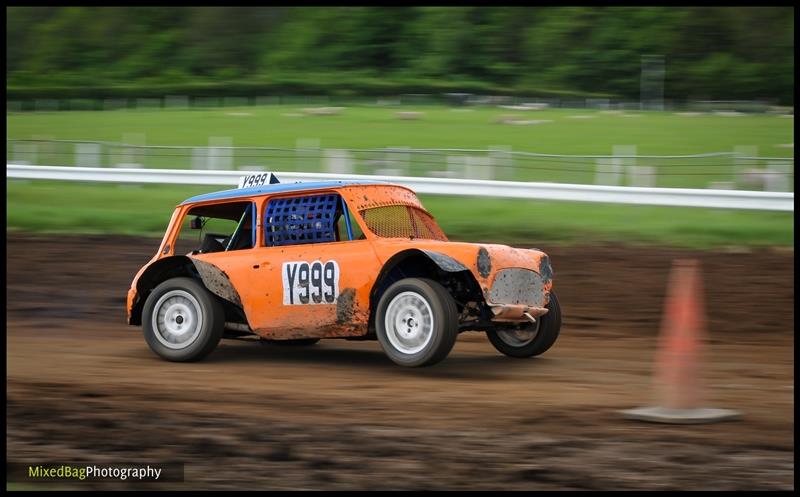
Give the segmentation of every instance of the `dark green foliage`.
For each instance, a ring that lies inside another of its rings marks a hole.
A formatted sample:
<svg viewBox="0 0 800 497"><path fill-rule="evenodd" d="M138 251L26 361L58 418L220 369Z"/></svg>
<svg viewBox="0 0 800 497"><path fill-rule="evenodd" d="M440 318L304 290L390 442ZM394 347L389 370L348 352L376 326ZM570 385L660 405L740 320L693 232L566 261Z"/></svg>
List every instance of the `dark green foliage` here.
<svg viewBox="0 0 800 497"><path fill-rule="evenodd" d="M291 93L319 93L332 95L464 91L540 96L593 95L635 99L639 98L642 55L662 55L666 63L665 97L669 99L766 99L793 104L794 79L793 9L789 7L210 7L7 7L7 86L10 98L139 97L172 94L207 95L249 95Z"/></svg>

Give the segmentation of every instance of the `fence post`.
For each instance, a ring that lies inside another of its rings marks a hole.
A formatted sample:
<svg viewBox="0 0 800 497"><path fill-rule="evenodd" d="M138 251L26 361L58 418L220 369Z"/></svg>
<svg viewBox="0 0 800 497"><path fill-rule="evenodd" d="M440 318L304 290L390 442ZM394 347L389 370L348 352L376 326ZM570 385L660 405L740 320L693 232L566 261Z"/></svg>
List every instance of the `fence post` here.
<svg viewBox="0 0 800 497"><path fill-rule="evenodd" d="M637 155L637 145L614 145L612 149L615 157L615 159L622 169L628 178L628 184L631 185L634 180L634 175L636 171L635 167L637 165L635 156Z"/></svg>
<svg viewBox="0 0 800 497"><path fill-rule="evenodd" d="M114 167L142 167L144 163L143 157L144 153L144 149L133 147L123 147L121 156L122 160L114 165ZM125 145L144 146L146 142L146 135L143 133L123 133L122 138L122 143Z"/></svg>
<svg viewBox="0 0 800 497"><path fill-rule="evenodd" d="M790 191L789 186L790 183L789 178L792 173L793 166L787 161L775 161L768 163L765 189L769 191L784 192Z"/></svg>
<svg viewBox="0 0 800 497"><path fill-rule="evenodd" d="M209 145L208 152L208 169L213 170L228 170L233 169L233 152L232 145L233 141L232 137L209 137L208 141Z"/></svg>
<svg viewBox="0 0 800 497"><path fill-rule="evenodd" d="M324 153L324 168L327 172L335 174L352 174L353 170L351 156L347 150L339 149L326 149Z"/></svg>
<svg viewBox="0 0 800 497"><path fill-rule="evenodd" d="M36 142L12 142L12 164L37 164L38 154L38 146Z"/></svg>
<svg viewBox="0 0 800 497"><path fill-rule="evenodd" d="M192 169L199 170L208 169L209 160L208 157L208 147L193 147L192 150Z"/></svg>
<svg viewBox="0 0 800 497"><path fill-rule="evenodd" d="M514 180L515 176L515 171L513 167L513 160L512 147L508 145L494 145L489 147L489 157L491 166L499 180Z"/></svg>
<svg viewBox="0 0 800 497"><path fill-rule="evenodd" d="M493 177L490 160L488 157L468 156L466 158L466 177L472 179L491 180Z"/></svg>
<svg viewBox="0 0 800 497"><path fill-rule="evenodd" d="M319 170L320 146L320 140L317 138L301 138L296 140L295 157L295 171L308 171L313 172Z"/></svg>
<svg viewBox="0 0 800 497"><path fill-rule="evenodd" d="M100 144L92 143L79 143L75 145L75 152L74 165L82 167L102 167L101 146Z"/></svg>
<svg viewBox="0 0 800 497"><path fill-rule="evenodd" d="M462 178L466 176L466 156L447 156L447 169L448 177L457 178Z"/></svg>
<svg viewBox="0 0 800 497"><path fill-rule="evenodd" d="M751 145L738 145L734 147L733 180L737 186L744 186L746 189L752 187L757 178L748 172L758 166L758 162L746 157L756 157L758 153L758 147Z"/></svg>
<svg viewBox="0 0 800 497"><path fill-rule="evenodd" d="M59 148L59 142L54 141L53 137L49 135L33 135L31 138L36 142L34 142L36 149L38 161L33 164L46 165L58 165L68 160L66 156L71 155L68 153L63 153Z"/></svg>
<svg viewBox="0 0 800 497"><path fill-rule="evenodd" d="M654 187L656 176L655 177L656 168L652 166L629 166L628 170L630 177L629 185L637 187Z"/></svg>
<svg viewBox="0 0 800 497"><path fill-rule="evenodd" d="M391 175L401 176L409 174L410 156L409 147L387 147L385 154L384 160L388 168L384 174Z"/></svg>
<svg viewBox="0 0 800 497"><path fill-rule="evenodd" d="M609 186L618 186L622 168L617 159L613 158L596 158L596 167L595 184Z"/></svg>

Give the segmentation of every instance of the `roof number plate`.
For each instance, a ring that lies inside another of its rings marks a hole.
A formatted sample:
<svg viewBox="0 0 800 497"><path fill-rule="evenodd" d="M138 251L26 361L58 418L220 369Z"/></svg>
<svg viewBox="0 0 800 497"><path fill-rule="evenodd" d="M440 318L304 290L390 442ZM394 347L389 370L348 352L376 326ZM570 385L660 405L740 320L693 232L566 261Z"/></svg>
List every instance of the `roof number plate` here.
<svg viewBox="0 0 800 497"><path fill-rule="evenodd" d="M240 178L238 188L246 188L265 185L278 183L278 181L272 173L267 172L263 173L253 174L243 176Z"/></svg>

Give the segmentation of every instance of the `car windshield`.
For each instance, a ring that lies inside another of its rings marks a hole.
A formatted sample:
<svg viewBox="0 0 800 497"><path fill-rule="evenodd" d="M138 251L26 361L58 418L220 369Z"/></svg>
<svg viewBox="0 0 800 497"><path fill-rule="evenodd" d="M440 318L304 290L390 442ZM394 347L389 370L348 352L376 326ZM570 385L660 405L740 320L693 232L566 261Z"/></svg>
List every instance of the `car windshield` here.
<svg viewBox="0 0 800 497"><path fill-rule="evenodd" d="M416 207L405 205L389 205L362 210L360 213L370 231L378 237L389 238L414 238L447 241L446 236L431 215L425 211Z"/></svg>

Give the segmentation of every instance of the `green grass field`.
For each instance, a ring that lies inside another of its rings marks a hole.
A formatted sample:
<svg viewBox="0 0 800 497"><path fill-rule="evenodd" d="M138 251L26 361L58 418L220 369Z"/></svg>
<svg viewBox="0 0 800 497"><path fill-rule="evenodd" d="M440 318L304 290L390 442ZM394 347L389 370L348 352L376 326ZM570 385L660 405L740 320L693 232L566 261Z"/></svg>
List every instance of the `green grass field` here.
<svg viewBox="0 0 800 497"><path fill-rule="evenodd" d="M793 157L793 139L793 120L772 115L719 116L709 115L685 116L667 112L628 112L620 114L583 110L516 111L496 108L394 107L352 107L335 116L304 116L300 106L264 106L189 110L136 110L7 114L8 139L65 139L121 142L125 133L144 133L147 145L207 146L209 137L230 136L235 146L269 146L295 148L298 139L319 138L321 148L372 148L405 146L416 148L485 148L498 145L512 146L513 150L563 154L610 154L614 145L637 145L640 155L677 155L733 150L736 145L755 145L760 156ZM793 213L742 211L450 197L422 197L451 238L535 243L539 240L574 243L604 241L703 247L730 245L793 245ZM72 183L7 181L7 226L11 229L68 232L104 232L161 235L175 204L191 195L219 188L167 186L128 186ZM551 162L546 170L519 173L515 180L593 182L594 172L569 172L570 164ZM674 175L659 177L658 186L705 187L708 181L730 179L730 166L723 167L718 176ZM148 158L147 167L187 167L190 159ZM501 125L495 122L502 115L517 115L519 119L552 121L530 126ZM269 170L296 170L297 162L292 158L278 158L262 165ZM394 113L413 110L425 113L421 120L398 120ZM62 158L65 165L74 164L74 154ZM410 172L424 175L425 164ZM692 173L692 164L677 171Z"/></svg>
<svg viewBox="0 0 800 497"><path fill-rule="evenodd" d="M491 107L469 108L382 106L345 108L340 115L321 116L305 115L302 107L285 105L182 110L125 110L94 112L7 113L8 139L59 139L119 142L136 135L148 145L208 146L210 137L229 137L234 146L262 146L296 148L299 139L318 140L319 147L357 149L391 147L480 149L501 146L521 151L571 155L610 155L614 145L636 145L638 155L683 155L712 152L733 152L736 146L751 146L762 157L792 157L793 120L772 115L721 116L708 114L688 116L667 112L634 112L616 113L588 110L564 110L517 111ZM711 181L732 181L735 163L729 156L675 161L660 159L639 159L636 165L656 167L655 186L706 188ZM578 183L594 183L596 165L594 159L566 158L516 158L512 167L494 168L494 179ZM321 158L299 158L291 151L273 152L238 151L232 160L235 167L256 165L271 170L321 171ZM101 165L132 161L156 168L187 168L192 164L192 150L150 150L134 158L122 159L123 149L105 148ZM32 162L56 165L77 165L74 144L62 144L39 150ZM433 170L446 170L447 158L414 153L404 174L429 175ZM361 153L356 159L354 173L372 174L384 154ZM539 122L533 125L508 125L495 122L502 116L515 116L518 120ZM395 116L400 111L421 111L420 120L400 120ZM14 160L14 151L8 150L7 159Z"/></svg>
<svg viewBox="0 0 800 497"><path fill-rule="evenodd" d="M509 145L515 150L557 154L595 155L610 154L614 144L638 144L638 153L644 155L690 154L732 150L736 145L755 145L763 156L793 156L793 150L777 146L793 142L793 120L771 115L720 116L716 115L683 116L668 112L630 112L611 114L590 110L570 109L519 111L491 107L465 108L392 106L346 108L337 116L302 116L302 106L271 106L182 110L125 110L98 112L7 113L8 139L41 137L82 140L121 141L123 133L145 133L147 145L173 145L206 146L211 136L232 136L234 146L260 146L295 147L297 138L318 138L322 148L363 148L397 146L424 148L484 148L495 145ZM515 115L524 120L553 121L529 126L502 125L494 122L499 116ZM394 114L402 111L417 111L425 113L420 120L398 120Z"/></svg>

